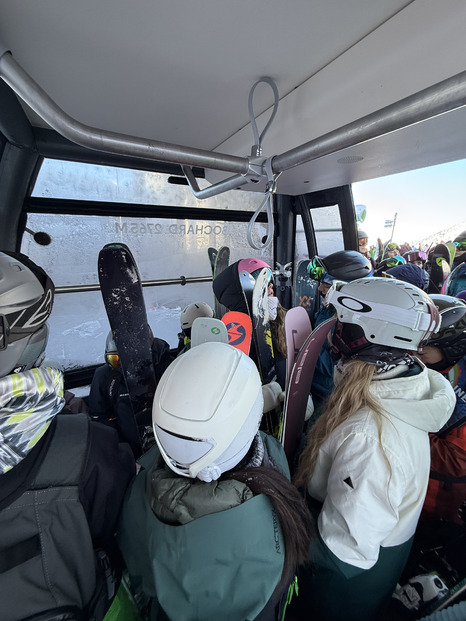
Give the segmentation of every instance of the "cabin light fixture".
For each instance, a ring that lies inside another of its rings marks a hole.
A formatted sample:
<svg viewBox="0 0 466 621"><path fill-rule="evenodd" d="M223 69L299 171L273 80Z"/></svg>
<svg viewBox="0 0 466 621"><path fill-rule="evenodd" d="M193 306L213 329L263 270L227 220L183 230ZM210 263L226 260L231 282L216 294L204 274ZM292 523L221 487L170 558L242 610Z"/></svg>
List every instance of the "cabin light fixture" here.
<svg viewBox="0 0 466 621"><path fill-rule="evenodd" d="M337 163L344 164L350 164L358 162L363 160L365 158L364 157L356 155L351 155L349 156L345 156L337 160Z"/></svg>

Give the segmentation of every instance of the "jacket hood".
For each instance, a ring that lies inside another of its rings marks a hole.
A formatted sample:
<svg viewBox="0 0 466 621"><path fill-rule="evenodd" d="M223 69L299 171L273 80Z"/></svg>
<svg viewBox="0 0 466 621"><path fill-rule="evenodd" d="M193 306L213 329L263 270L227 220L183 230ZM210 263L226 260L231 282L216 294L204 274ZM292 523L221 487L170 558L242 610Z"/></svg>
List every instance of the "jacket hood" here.
<svg viewBox="0 0 466 621"><path fill-rule="evenodd" d="M39 441L48 428L53 419L63 408L65 401L63 394L63 376L61 372L55 369L43 367L29 370L21 373L11 374L0 379L0 475L10 470L24 459L24 458Z"/></svg>
<svg viewBox="0 0 466 621"><path fill-rule="evenodd" d="M371 382L371 392L383 401L383 408L392 416L414 427L427 432L436 432L440 430L450 417L454 409L456 402L455 392L447 379L436 371L427 368L419 362L423 368L420 374L413 376L407 376Z"/></svg>
<svg viewBox="0 0 466 621"><path fill-rule="evenodd" d="M215 278L212 285L214 294L219 302L231 311L236 311L248 314L248 310L243 291L241 285L239 275L239 260L229 266L218 275Z"/></svg>

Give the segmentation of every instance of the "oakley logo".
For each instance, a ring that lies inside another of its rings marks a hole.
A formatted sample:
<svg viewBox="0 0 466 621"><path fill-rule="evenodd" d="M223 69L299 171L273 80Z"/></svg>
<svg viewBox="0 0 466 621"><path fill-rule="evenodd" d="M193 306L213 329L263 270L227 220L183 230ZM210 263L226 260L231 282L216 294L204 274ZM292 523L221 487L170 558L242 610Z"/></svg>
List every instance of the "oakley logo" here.
<svg viewBox="0 0 466 621"><path fill-rule="evenodd" d="M344 296L340 296L337 300L338 303L345 308L355 311L364 313L368 313L372 311L371 307L353 298L348 297Z"/></svg>

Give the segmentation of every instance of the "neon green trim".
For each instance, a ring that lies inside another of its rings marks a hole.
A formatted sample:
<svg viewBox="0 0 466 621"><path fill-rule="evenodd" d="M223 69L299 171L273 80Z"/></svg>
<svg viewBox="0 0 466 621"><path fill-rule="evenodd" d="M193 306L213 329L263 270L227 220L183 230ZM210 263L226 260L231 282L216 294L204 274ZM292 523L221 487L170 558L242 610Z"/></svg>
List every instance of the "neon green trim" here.
<svg viewBox="0 0 466 621"><path fill-rule="evenodd" d="M32 371L39 393L39 396L43 394L45 390L45 385L42 374L38 368L33 368Z"/></svg>
<svg viewBox="0 0 466 621"><path fill-rule="evenodd" d="M17 397L21 395L24 391L23 386L23 380L20 374L13 374L9 377L11 378L12 386L12 393L13 397Z"/></svg>

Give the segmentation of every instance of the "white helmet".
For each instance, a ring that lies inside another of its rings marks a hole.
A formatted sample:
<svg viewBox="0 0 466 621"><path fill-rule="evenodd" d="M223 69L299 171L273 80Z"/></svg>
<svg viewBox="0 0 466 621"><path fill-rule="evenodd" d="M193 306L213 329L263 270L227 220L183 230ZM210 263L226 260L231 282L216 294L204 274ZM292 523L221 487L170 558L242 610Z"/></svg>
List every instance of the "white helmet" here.
<svg viewBox="0 0 466 621"><path fill-rule="evenodd" d="M415 286L399 280L372 277L359 279L348 283L338 283L331 288L326 296L325 303L333 305L337 312L337 320L343 324L352 324L360 327L369 343L401 349L416 350L424 344L440 327L440 320L438 311L430 297L423 291ZM354 346L359 346L355 341ZM346 343L349 347L353 344Z"/></svg>
<svg viewBox="0 0 466 621"><path fill-rule="evenodd" d="M197 302L189 305L183 309L181 313L180 318L181 329L186 332L186 330L190 330L195 319L199 317L206 317L213 318L213 310L207 303L201 302Z"/></svg>
<svg viewBox="0 0 466 621"><path fill-rule="evenodd" d="M156 441L165 462L176 474L208 481L217 480L221 474L237 465L246 454L258 430L262 415L263 401L260 377L255 364L247 355L227 344L218 342L206 342L192 349L174 360L163 375L156 389L153 405L153 424Z"/></svg>

